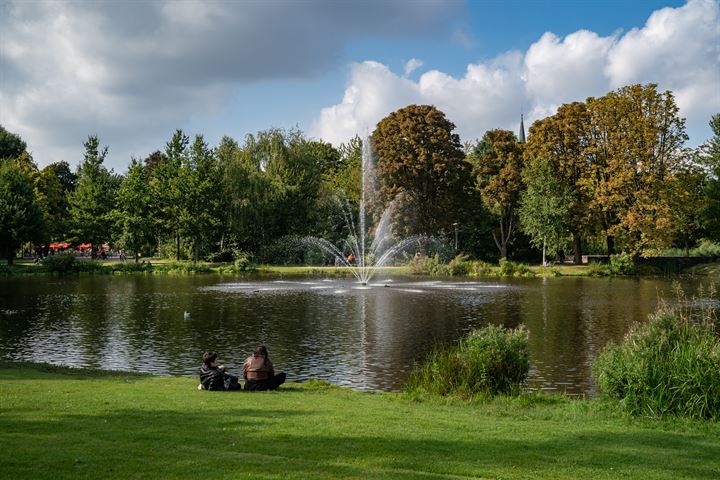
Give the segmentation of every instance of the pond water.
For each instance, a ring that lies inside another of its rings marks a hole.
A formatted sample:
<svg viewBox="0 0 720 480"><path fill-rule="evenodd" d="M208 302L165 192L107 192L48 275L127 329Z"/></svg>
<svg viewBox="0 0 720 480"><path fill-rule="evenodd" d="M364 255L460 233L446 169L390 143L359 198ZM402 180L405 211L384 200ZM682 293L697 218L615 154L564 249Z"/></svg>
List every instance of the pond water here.
<svg viewBox="0 0 720 480"><path fill-rule="evenodd" d="M512 327L525 323L530 332L531 363L530 388L591 395L596 392L589 365L609 340L619 341L633 322L644 321L656 307L660 293L670 297L673 288L671 279L571 278L467 281L393 277L377 279L365 289L350 279L232 277L212 275L181 276L132 276L30 277L0 279L0 358L38 361L64 365L189 375L196 375L203 350L218 350L229 371L237 373L243 360L258 342L266 344L277 369L287 372L290 380L320 379L357 389L400 390L415 362L422 360L436 343L456 341L471 329L490 323ZM681 279L685 291L692 296L699 286L698 280Z"/></svg>

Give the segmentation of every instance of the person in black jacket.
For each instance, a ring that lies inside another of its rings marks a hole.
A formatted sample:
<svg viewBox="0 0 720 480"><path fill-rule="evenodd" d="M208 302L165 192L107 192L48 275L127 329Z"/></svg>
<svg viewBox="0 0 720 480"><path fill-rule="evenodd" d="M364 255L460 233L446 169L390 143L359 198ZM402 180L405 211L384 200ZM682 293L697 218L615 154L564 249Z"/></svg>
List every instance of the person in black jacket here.
<svg viewBox="0 0 720 480"><path fill-rule="evenodd" d="M237 377L229 374L225 372L225 366L217 364L218 353L213 351L208 351L203 354L203 364L200 369L200 384L197 389L214 390L237 390L241 388Z"/></svg>

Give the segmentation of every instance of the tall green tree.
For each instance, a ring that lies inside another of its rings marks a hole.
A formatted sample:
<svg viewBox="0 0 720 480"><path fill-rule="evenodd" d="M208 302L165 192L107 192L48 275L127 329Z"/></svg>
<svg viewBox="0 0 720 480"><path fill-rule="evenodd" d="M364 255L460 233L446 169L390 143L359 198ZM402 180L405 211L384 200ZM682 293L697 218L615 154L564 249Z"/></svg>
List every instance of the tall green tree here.
<svg viewBox="0 0 720 480"><path fill-rule="evenodd" d="M410 105L392 113L380 121L372 135L372 143L377 161L378 190L372 206L376 221L388 204L397 199L401 201L398 207L399 216L394 219L401 235L420 233L439 235L451 235L454 223L459 221L463 207L467 203L472 187L472 167L466 160L464 151L458 135L453 132L455 125L445 117L444 113L430 105Z"/></svg>
<svg viewBox="0 0 720 480"><path fill-rule="evenodd" d="M557 252L563 248L569 232L569 207L573 203L572 195L568 187L558 178L551 163L542 159L538 159L527 166L523 173L523 178L526 188L522 194L519 209L519 217L522 229L531 239L531 243L537 247L542 247L543 265L546 265L546 251L548 247Z"/></svg>
<svg viewBox="0 0 720 480"><path fill-rule="evenodd" d="M221 221L220 183L220 178L213 150L207 145L202 135L197 135L181 165L180 173L182 197L182 207L180 213L180 224L183 235L191 241L194 262L198 261L202 250L212 243L215 234L219 232L219 226Z"/></svg>
<svg viewBox="0 0 720 480"><path fill-rule="evenodd" d="M136 264L138 262L140 253L146 249L150 249L157 243L156 228L156 223L153 194L142 163L133 157L129 166L128 171L117 193L116 206L114 217L119 235L119 243L126 249L133 252Z"/></svg>
<svg viewBox="0 0 720 480"><path fill-rule="evenodd" d="M19 166L12 162L0 163L0 253L12 264L17 250L24 241L39 241L44 225L44 218L42 209L37 201L33 188L32 181L24 174Z"/></svg>
<svg viewBox="0 0 720 480"><path fill-rule="evenodd" d="M92 255L95 259L98 246L111 239L111 230L113 223L112 212L114 208L116 191L119 186L118 179L104 167L103 163L107 155L108 147L100 148L97 135L90 135L84 144L85 148L84 158L79 165L78 172L78 180L76 188L69 196L69 211L72 224L72 230L77 240L92 243Z"/></svg>
<svg viewBox="0 0 720 480"><path fill-rule="evenodd" d="M716 242L720 242L720 113L713 115L709 123L714 135L701 147L698 157L699 161L705 168L708 174L705 190L707 202L702 212L704 225L703 230L706 236Z"/></svg>
<svg viewBox="0 0 720 480"><path fill-rule="evenodd" d="M560 189L569 195L567 228L573 240L575 263L581 263L583 239L594 230L594 220L590 206L593 198L588 183L591 176L588 148L590 133L590 114L585 103L575 102L560 106L556 114L534 122L530 128L528 140L525 146L526 163L530 166L531 170L545 167L533 165L538 162L545 163L560 184Z"/></svg>
<svg viewBox="0 0 720 480"><path fill-rule="evenodd" d="M188 162L188 152L189 138L182 130L178 129L174 133L171 139L166 145L165 158L161 157L156 165L152 167L150 184L156 204L158 231L174 242L176 260L180 260L182 256L181 250L182 228L182 214L184 201L183 180L181 173L182 165Z"/></svg>
<svg viewBox="0 0 720 480"><path fill-rule="evenodd" d="M498 221L497 227L491 232L501 258L507 258L508 244L512 238L516 227L517 210L524 187L522 180L522 176L524 168L522 144L518 142L514 133L506 130L492 130L485 133L483 137L472 150L468 156L469 161L473 164L477 188L487 209L495 215Z"/></svg>
<svg viewBox="0 0 720 480"><path fill-rule="evenodd" d="M14 159L21 155L27 148L26 144L19 135L10 132L0 125L0 162L4 159Z"/></svg>

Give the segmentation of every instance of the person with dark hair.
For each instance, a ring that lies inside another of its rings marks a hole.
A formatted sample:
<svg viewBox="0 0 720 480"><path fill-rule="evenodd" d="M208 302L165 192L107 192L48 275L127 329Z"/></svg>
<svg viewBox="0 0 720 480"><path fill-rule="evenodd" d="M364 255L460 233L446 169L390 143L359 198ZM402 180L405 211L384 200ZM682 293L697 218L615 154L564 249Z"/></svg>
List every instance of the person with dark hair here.
<svg viewBox="0 0 720 480"><path fill-rule="evenodd" d="M286 379L285 373L275 374L273 364L269 358L267 348L262 345L256 347L252 355L245 360L243 366L243 372L245 380L245 390L249 391L276 390Z"/></svg>
<svg viewBox="0 0 720 480"><path fill-rule="evenodd" d="M203 353L203 364L200 369L200 383L197 389L212 390L237 390L241 388L237 377L226 373L224 365L218 365L217 360L219 356L217 352L211 351Z"/></svg>

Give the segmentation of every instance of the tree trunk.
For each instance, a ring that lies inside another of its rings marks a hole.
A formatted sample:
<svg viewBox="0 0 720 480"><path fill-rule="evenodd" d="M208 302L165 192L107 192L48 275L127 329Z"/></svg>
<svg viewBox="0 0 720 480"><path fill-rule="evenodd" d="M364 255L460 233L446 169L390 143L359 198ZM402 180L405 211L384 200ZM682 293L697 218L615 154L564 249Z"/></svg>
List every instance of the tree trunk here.
<svg viewBox="0 0 720 480"><path fill-rule="evenodd" d="M198 243L196 239L193 243L193 258L194 262L198 262L199 260L199 252Z"/></svg>
<svg viewBox="0 0 720 480"><path fill-rule="evenodd" d="M8 265L12 265L14 264L14 260L15 252L10 248L8 248L7 251L7 259Z"/></svg>
<svg viewBox="0 0 720 480"><path fill-rule="evenodd" d="M608 235L606 238L607 250L607 254L610 255L614 255L615 253L615 249L614 236Z"/></svg>
<svg viewBox="0 0 720 480"><path fill-rule="evenodd" d="M573 234L574 246L574 264L578 265L582 264L582 245L581 236L578 234Z"/></svg>
<svg viewBox="0 0 720 480"><path fill-rule="evenodd" d="M546 241L544 237L543 241L542 256L542 264L544 268L547 265L546 260Z"/></svg>
<svg viewBox="0 0 720 480"><path fill-rule="evenodd" d="M179 261L180 261L180 235L178 230L176 230L176 260Z"/></svg>
<svg viewBox="0 0 720 480"><path fill-rule="evenodd" d="M135 262L136 264L139 263L139 253L137 252L134 253L135 258Z"/></svg>
<svg viewBox="0 0 720 480"><path fill-rule="evenodd" d="M684 243L685 257L689 257L689 244L687 240L687 238Z"/></svg>

